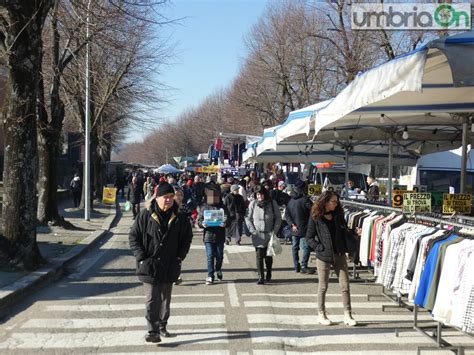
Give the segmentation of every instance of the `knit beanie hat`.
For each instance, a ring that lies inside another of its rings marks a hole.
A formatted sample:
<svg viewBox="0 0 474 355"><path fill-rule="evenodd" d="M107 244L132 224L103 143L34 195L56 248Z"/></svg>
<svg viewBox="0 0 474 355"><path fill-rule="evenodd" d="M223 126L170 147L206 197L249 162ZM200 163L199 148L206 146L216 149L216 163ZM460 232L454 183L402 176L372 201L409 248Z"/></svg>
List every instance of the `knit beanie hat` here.
<svg viewBox="0 0 474 355"><path fill-rule="evenodd" d="M157 197L163 196L169 194L173 194L175 193L174 189L172 185L166 182L161 182L157 187L155 193Z"/></svg>
<svg viewBox="0 0 474 355"><path fill-rule="evenodd" d="M241 187L237 184L235 184L230 187L230 191L233 192L240 189L238 188Z"/></svg>
<svg viewBox="0 0 474 355"><path fill-rule="evenodd" d="M268 191L264 186L260 185L255 188L255 197L257 192L263 195L265 200L269 199L270 196Z"/></svg>

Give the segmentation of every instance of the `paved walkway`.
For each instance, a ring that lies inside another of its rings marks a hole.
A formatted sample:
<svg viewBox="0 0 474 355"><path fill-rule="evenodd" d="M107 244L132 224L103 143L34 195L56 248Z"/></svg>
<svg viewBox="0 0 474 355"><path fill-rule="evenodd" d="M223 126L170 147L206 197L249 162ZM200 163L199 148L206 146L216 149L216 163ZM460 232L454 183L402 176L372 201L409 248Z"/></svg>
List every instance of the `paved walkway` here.
<svg viewBox="0 0 474 355"><path fill-rule="evenodd" d="M0 310L11 304L11 302L33 287L38 286L48 279L60 274L65 266L70 262L85 252L99 240L111 227L117 214L116 207L100 204L95 204L91 214L90 222L84 219L84 210L73 208L72 201L62 201L60 208L60 214L75 227L71 229L66 229L62 227L54 226L37 227L37 239L39 248L42 256L47 260L47 264L43 267L33 272L15 271L0 269Z"/></svg>

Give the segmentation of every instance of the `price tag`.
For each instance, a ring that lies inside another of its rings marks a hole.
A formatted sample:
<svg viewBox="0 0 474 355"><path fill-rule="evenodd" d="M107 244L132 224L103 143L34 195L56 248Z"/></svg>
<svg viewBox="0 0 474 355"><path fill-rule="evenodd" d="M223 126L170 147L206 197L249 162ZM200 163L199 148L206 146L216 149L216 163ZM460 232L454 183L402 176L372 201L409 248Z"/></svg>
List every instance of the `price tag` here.
<svg viewBox="0 0 474 355"><path fill-rule="evenodd" d="M431 193L420 193L414 192L416 193L403 193L403 213L426 212L431 212Z"/></svg>
<svg viewBox="0 0 474 355"><path fill-rule="evenodd" d="M410 191L404 190L393 190L392 193L392 207L398 208L402 208L403 206L403 194L406 193L411 193L415 191L411 190L408 190Z"/></svg>
<svg viewBox="0 0 474 355"><path fill-rule="evenodd" d="M407 185L404 185L394 184L392 190L392 191L395 190L402 190L407 191L408 189L407 190Z"/></svg>
<svg viewBox="0 0 474 355"><path fill-rule="evenodd" d="M333 191L340 195L341 195L342 191L342 187L339 185L327 184L323 191Z"/></svg>
<svg viewBox="0 0 474 355"><path fill-rule="evenodd" d="M449 194L445 193L443 196L443 214L450 214L454 213L465 214L470 214L471 212L472 194L459 194L457 193L453 194Z"/></svg>
<svg viewBox="0 0 474 355"><path fill-rule="evenodd" d="M322 185L318 184L311 184L309 185L308 186L308 195L312 196L316 195L320 195L322 192Z"/></svg>
<svg viewBox="0 0 474 355"><path fill-rule="evenodd" d="M413 190L417 192L427 192L427 185L413 185Z"/></svg>

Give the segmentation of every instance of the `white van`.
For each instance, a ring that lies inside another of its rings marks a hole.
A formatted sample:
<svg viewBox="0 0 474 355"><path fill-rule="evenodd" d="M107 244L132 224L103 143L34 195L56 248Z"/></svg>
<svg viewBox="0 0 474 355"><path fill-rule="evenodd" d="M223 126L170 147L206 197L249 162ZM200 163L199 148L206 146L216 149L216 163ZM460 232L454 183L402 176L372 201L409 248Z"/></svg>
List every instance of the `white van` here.
<svg viewBox="0 0 474 355"><path fill-rule="evenodd" d="M425 155L419 158L416 167L412 169L410 179L411 185L427 185L427 191L443 191L448 192L450 187L454 187L455 192L460 192L460 178L461 156L461 149L434 153ZM467 165L467 172L466 191L472 191L474 184L474 150L470 150L468 154Z"/></svg>
<svg viewBox="0 0 474 355"><path fill-rule="evenodd" d="M345 169L337 168L321 168L317 170L315 176L314 183L319 185L326 186L331 185L338 193L342 193L342 189L345 185ZM359 172L351 171L349 173L349 179L354 182L354 187L362 190L367 192L367 185L366 183L367 175Z"/></svg>

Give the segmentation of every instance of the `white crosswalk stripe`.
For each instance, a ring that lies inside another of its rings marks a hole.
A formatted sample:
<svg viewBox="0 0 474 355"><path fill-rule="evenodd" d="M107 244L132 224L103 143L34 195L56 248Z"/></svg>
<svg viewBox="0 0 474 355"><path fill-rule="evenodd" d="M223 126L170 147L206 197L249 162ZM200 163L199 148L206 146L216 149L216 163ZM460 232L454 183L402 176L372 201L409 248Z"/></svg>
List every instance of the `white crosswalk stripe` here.
<svg viewBox="0 0 474 355"><path fill-rule="evenodd" d="M55 333L48 332L28 333L14 333L5 341L0 343L0 349L34 349L38 348L45 349L80 348L98 348L129 346L142 346L146 345L143 338L144 330L125 330L120 332L114 331L107 331ZM166 344L171 344L174 342L191 341L209 344L222 343L228 343L227 330L224 328L212 328L203 330L189 329L180 329L180 337L175 340L171 339ZM157 345L149 344L153 346Z"/></svg>
<svg viewBox="0 0 474 355"><path fill-rule="evenodd" d="M246 308L265 307L286 308L293 309L317 309L318 307L317 302L277 302L269 300L265 300L261 301L245 301L244 303ZM390 305L391 303L383 302L385 303L377 302L352 302L351 304L353 309L360 308L370 308L381 307L385 305ZM342 302L326 302L326 309L337 308L343 308Z"/></svg>
<svg viewBox="0 0 474 355"><path fill-rule="evenodd" d="M366 330L349 329L345 329L344 332L339 331L335 334L328 334L325 329L317 331L315 330L282 330L278 328L250 328L253 343L258 343L267 344L272 343L301 348L305 347L325 345L327 346L331 345L350 344L354 345L375 344L379 344L385 346L389 344L432 344L432 342L415 331L408 332L404 332L396 336L395 332L374 332L372 337L368 339ZM474 345L474 339L469 343Z"/></svg>
<svg viewBox="0 0 474 355"><path fill-rule="evenodd" d="M176 310L170 319L169 329L178 333L176 337L164 339L167 349L160 349L160 354L199 354L205 352L199 349L192 350L192 346L210 347L205 355L226 355L230 353L230 344L236 332L230 332L225 304L234 305L228 309L239 309L244 312L248 327L237 333L258 348L240 354L296 354L309 351L314 354L349 355L361 354L374 355L383 351L386 355L412 354L417 345L432 345L430 341L410 328L401 329L398 335L390 328L389 324L410 323L413 319L412 313L388 314L373 311L388 303L368 301L366 295L352 295L356 302L352 302L356 319L366 325L386 324L382 329L362 327L349 328L341 326L343 319L341 302L327 302L329 317L336 325L332 327L323 327L317 324L317 296L303 294L312 298L312 302L295 301L295 294L238 293L238 283L227 284L224 293L175 294L172 308ZM74 352L96 352L111 353L106 349L129 349L133 351L133 347L141 347L145 353L154 353L154 344L147 344L143 338L146 331L146 321L142 314L144 310L143 295L119 295L110 297L98 296L74 299L64 299L53 305L46 305L36 317L17 324L14 330L0 341L0 352L13 350L29 352L39 349L43 351L64 351L68 349ZM459 336L457 332L444 331L444 336L455 344ZM421 321L431 319L426 312L418 316ZM303 315L294 313L305 309L310 313ZM399 346L404 345L399 351L385 349ZM133 312L133 316L124 317L122 312ZM327 294L328 298L341 297L337 294ZM340 351L340 346L349 346L348 350ZM115 354L133 354L133 352L123 351ZM198 313L187 315L189 308ZM324 345L324 351L313 351ZM236 297L242 298L242 302L237 302ZM107 312L107 318L100 312ZM466 344L474 344L473 339ZM79 316L88 312L86 317ZM192 299L197 301L187 302Z"/></svg>
<svg viewBox="0 0 474 355"><path fill-rule="evenodd" d="M146 325L146 321L144 317L133 317L129 318L81 318L59 319L42 318L29 320L24 323L20 328L51 328L74 329L86 328L90 329L113 328L136 327L140 327L144 328ZM215 324L225 325L225 316L216 314L211 317L204 317L201 315L173 316L172 321L173 325L201 325L208 324L217 325Z"/></svg>
<svg viewBox="0 0 474 355"><path fill-rule="evenodd" d="M257 314L249 314L247 317L249 324L274 324L300 326L317 325L317 315L298 315L298 316L287 314L267 314L259 313ZM409 322L413 320L413 316L408 314L409 315L364 315L358 314L353 316L360 322L366 323L381 323L400 322L402 321ZM344 318L342 314L328 314L328 318L333 322L340 323L342 324ZM429 316L424 316L419 318L422 320L430 320Z"/></svg>
<svg viewBox="0 0 474 355"><path fill-rule="evenodd" d="M110 311L114 312L119 311L126 311L143 310L145 305L141 304L136 304L116 304L94 305L57 305L47 306L45 310L50 311L78 312L106 312ZM171 309L183 309L188 308L192 309L201 308L209 308L213 309L220 308L224 308L224 302L171 302Z"/></svg>

